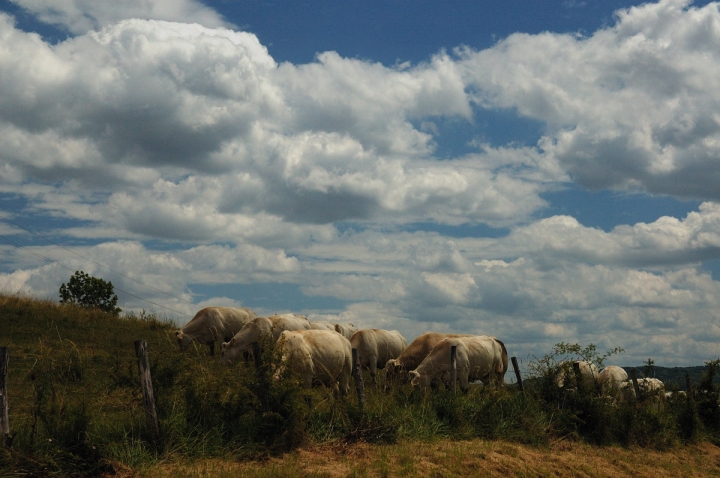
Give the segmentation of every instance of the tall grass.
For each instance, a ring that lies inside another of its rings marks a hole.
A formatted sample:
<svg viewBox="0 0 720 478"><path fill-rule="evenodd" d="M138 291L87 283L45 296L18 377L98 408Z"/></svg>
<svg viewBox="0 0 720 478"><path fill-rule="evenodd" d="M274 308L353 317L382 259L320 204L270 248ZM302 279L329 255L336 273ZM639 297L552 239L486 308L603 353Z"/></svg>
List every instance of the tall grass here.
<svg viewBox="0 0 720 478"><path fill-rule="evenodd" d="M146 314L121 317L17 296L0 296L0 344L10 347L9 389L12 448L0 450L0 467L38 475L92 475L111 470L113 461L138 469L171 456L197 457L226 456L247 459L282 453L308 443L364 441L374 443L452 439L499 439L540 446L562 438L603 445L614 444L663 448L707 437L715 439L720 429L717 386L712 381L719 363L709 363L707 376L699 386L696 401L677 396L663 408L633 399L615 403L599 397L591 390L568 391L557 388L551 379L532 380L524 394L510 386L498 391L472 386L468 392L455 394L443 388L423 390L400 384L387 392L380 385L367 385L365 408L361 408L355 396L340 397L328 388L303 389L288 369L280 381L273 377L279 360L270 347L263 347L262 368L241 361L229 366L208 355L205 347L192 348L186 353L178 352L171 323ZM161 435L156 438L147 431L133 343L137 339L147 340Z"/></svg>

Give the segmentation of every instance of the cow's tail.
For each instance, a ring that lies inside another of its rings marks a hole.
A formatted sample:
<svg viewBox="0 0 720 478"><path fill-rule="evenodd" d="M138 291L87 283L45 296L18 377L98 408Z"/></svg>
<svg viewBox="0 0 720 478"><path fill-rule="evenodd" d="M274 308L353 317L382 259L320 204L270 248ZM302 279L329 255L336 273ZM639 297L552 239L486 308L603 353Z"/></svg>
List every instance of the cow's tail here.
<svg viewBox="0 0 720 478"><path fill-rule="evenodd" d="M503 342L496 338L495 339L500 345L502 350L501 357L501 363L500 365L501 369L496 372L500 374L503 378L508 369L509 361L507 350Z"/></svg>

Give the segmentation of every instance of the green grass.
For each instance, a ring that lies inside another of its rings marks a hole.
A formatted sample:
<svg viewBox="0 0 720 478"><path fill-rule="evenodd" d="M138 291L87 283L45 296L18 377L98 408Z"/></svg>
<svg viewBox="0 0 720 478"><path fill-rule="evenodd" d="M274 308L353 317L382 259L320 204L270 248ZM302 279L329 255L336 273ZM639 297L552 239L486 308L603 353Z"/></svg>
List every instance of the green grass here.
<svg viewBox="0 0 720 478"><path fill-rule="evenodd" d="M252 364L236 363L228 367L209 355L206 347L197 347L184 354L178 351L172 324L147 315L117 317L105 313L17 296L0 295L0 346L9 346L9 396L12 449L0 449L0 468L46 476L94 475L109 469L109 463L116 462L140 470L177 457L189 460L223 456L237 460L266 459L309 444L366 442L385 445L416 441L433 443L439 440L501 440L541 447L561 438L603 445L641 446L662 449L706 438L714 440L720 425L716 388L708 378L703 382L708 399L691 403L679 398L662 411L634 401L615 406L586 393L565 394L540 382L524 395L509 387L500 391L472 388L468 393L455 395L443 389L422 391L405 384L385 393L380 386L367 385L365 410L360 408L354 393L342 399L326 388L303 390L289 377L278 382L272 378L272 365L276 359L268 348L262 360L269 366L259 373ZM154 440L146 426L133 341L146 339L160 424L160 437ZM411 453L396 465L410 475L414 470ZM373 474L385 474L382 456L372 463Z"/></svg>

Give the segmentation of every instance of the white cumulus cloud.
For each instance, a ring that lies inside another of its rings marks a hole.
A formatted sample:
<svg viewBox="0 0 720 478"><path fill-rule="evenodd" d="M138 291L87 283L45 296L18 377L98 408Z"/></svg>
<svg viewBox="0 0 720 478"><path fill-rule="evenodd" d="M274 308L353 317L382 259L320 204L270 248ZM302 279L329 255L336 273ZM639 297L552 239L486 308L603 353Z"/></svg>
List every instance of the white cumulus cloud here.
<svg viewBox="0 0 720 478"><path fill-rule="evenodd" d="M218 13L212 9L195 0L125 0L121 1L103 0L10 0L38 17L39 20L45 23L56 25L74 34L81 34L132 18L159 20L187 23L197 23L207 27L229 26Z"/></svg>

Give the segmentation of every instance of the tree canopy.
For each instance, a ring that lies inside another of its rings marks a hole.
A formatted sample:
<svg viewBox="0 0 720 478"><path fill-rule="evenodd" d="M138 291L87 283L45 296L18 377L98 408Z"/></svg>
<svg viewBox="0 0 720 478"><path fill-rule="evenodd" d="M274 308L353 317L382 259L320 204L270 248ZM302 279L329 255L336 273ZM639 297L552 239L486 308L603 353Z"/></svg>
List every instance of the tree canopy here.
<svg viewBox="0 0 720 478"><path fill-rule="evenodd" d="M118 297L114 293L114 287L112 282L106 281L100 278L93 277L82 271L76 271L74 275L70 278L67 284L63 283L59 289L60 297L60 302L65 304L70 303L90 308L95 308L109 313L118 314L122 309L117 306Z"/></svg>

